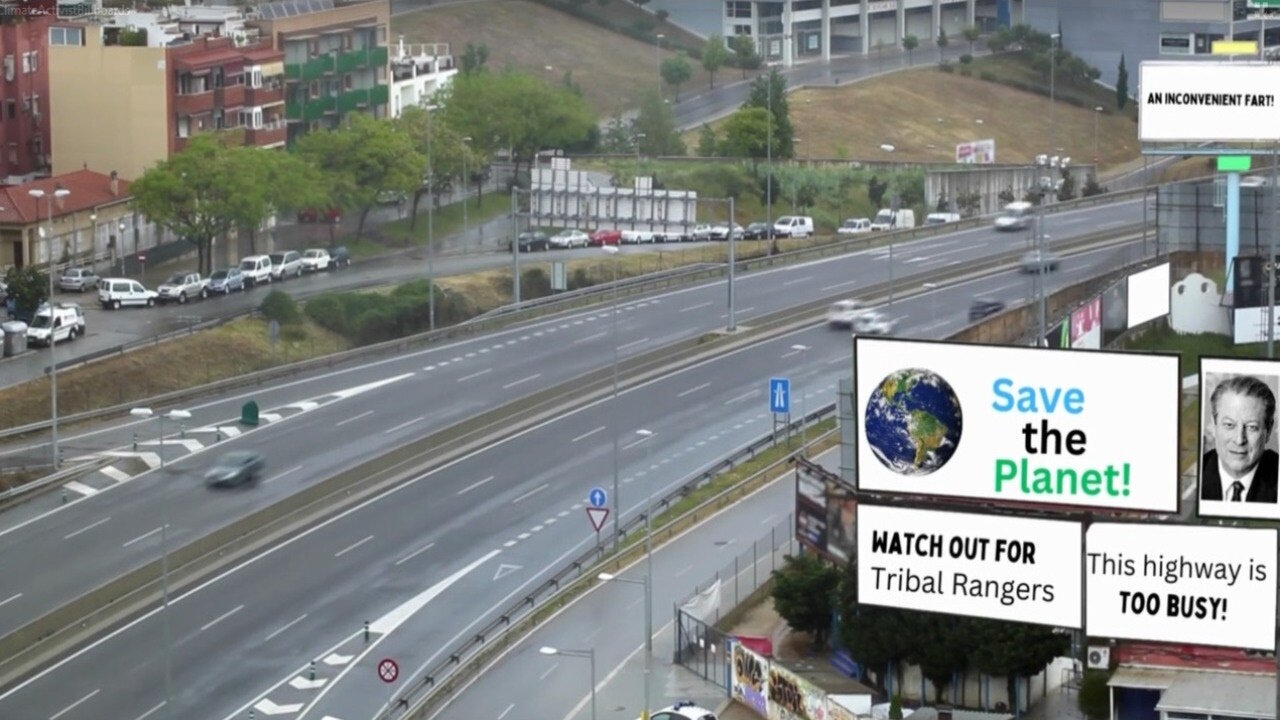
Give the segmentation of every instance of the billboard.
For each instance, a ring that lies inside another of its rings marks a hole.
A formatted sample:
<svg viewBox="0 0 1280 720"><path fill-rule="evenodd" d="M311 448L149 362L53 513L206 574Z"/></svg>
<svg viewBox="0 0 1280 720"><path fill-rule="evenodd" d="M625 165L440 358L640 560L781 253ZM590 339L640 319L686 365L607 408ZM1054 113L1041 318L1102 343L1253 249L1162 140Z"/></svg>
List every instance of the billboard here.
<svg viewBox="0 0 1280 720"><path fill-rule="evenodd" d="M857 575L859 603L1072 628L1081 627L1081 525L1075 522L957 513L862 504L857 509L858 554Z"/></svg>
<svg viewBox="0 0 1280 720"><path fill-rule="evenodd" d="M1127 281L1127 324L1130 329L1150 320L1169 315L1169 311L1171 284L1170 265L1166 263L1128 276Z"/></svg>
<svg viewBox="0 0 1280 720"><path fill-rule="evenodd" d="M1094 350L1101 349L1102 327L1101 296L1093 298L1071 313L1070 318L1070 347L1074 349L1089 349Z"/></svg>
<svg viewBox="0 0 1280 720"><path fill-rule="evenodd" d="M1280 385L1280 362L1218 358L1202 358L1200 366L1200 414L1199 516L1215 517L1280 519L1280 505L1278 501L1278 453L1275 412Z"/></svg>
<svg viewBox="0 0 1280 720"><path fill-rule="evenodd" d="M803 458L796 458L796 537L800 542L831 560L842 563L847 562L853 553L855 540L854 531L856 503L852 487L845 484L839 476Z"/></svg>
<svg viewBox="0 0 1280 720"><path fill-rule="evenodd" d="M1280 66L1259 62L1189 62L1147 61L1141 63L1139 81L1139 135L1142 142L1185 142L1280 141L1280 106L1276 97L1280 82Z"/></svg>
<svg viewBox="0 0 1280 720"><path fill-rule="evenodd" d="M1230 647L1272 651L1275 647L1277 530L1267 529L1178 525L1152 525L1097 523L1087 529L1087 632L1089 636Z"/></svg>
<svg viewBox="0 0 1280 720"><path fill-rule="evenodd" d="M858 488L867 491L1164 512L1179 511L1178 424L1181 383L1177 354L1071 353L1029 348L935 342L858 336L854 342ZM1143 418L1141 442L1134 437L1135 412Z"/></svg>
<svg viewBox="0 0 1280 720"><path fill-rule="evenodd" d="M955 163L960 164L995 164L995 139L986 139L957 144L955 150Z"/></svg>
<svg viewBox="0 0 1280 720"><path fill-rule="evenodd" d="M1243 308L1237 307L1232 309L1232 335L1234 344L1255 344L1267 341L1268 325L1275 323L1274 337L1280 340L1280 305L1270 314L1267 307L1253 307Z"/></svg>
<svg viewBox="0 0 1280 720"><path fill-rule="evenodd" d="M762 717L769 717L768 687L769 663L767 659L755 653L739 643L733 643L732 662L731 696L749 707Z"/></svg>

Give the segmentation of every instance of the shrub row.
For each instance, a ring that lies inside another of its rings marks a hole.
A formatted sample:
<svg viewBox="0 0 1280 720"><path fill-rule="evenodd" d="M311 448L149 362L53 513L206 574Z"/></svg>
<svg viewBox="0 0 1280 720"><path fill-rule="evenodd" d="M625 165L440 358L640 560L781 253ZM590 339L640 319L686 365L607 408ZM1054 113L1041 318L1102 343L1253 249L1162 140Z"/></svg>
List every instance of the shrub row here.
<svg viewBox="0 0 1280 720"><path fill-rule="evenodd" d="M389 294L351 292L322 294L306 302L305 313L315 323L360 345L372 344L428 330L430 326L430 282L424 279L401 284ZM460 322L476 314L473 304L465 297L438 287L435 297L435 315L437 327Z"/></svg>

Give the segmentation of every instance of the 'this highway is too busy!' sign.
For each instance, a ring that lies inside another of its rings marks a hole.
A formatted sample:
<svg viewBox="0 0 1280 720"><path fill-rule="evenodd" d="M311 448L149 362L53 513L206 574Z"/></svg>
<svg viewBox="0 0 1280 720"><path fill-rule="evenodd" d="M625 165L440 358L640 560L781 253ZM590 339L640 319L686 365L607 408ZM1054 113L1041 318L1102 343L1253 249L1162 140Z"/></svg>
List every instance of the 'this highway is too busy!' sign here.
<svg viewBox="0 0 1280 720"><path fill-rule="evenodd" d="M1087 634L1092 637L1108 637L1274 651L1275 647L1277 530L1269 528L1247 528L1100 523L1089 526L1086 539L1087 603Z"/></svg>
<svg viewBox="0 0 1280 720"><path fill-rule="evenodd" d="M1180 381L1177 355L1081 352L860 337L855 339L855 393L858 424L858 486L863 491L1172 513L1179 510L1178 430Z"/></svg>

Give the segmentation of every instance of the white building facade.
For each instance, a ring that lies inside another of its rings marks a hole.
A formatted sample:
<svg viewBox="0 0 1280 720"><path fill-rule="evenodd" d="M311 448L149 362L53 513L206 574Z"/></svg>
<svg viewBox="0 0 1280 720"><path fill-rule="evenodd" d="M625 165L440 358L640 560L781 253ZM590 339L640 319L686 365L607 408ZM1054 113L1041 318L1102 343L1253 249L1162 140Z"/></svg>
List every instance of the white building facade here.
<svg viewBox="0 0 1280 720"><path fill-rule="evenodd" d="M400 116L404 108L413 106L426 107L430 99L436 92L450 83L458 71L448 43L430 43L408 46L401 35L390 59L390 116L394 118Z"/></svg>

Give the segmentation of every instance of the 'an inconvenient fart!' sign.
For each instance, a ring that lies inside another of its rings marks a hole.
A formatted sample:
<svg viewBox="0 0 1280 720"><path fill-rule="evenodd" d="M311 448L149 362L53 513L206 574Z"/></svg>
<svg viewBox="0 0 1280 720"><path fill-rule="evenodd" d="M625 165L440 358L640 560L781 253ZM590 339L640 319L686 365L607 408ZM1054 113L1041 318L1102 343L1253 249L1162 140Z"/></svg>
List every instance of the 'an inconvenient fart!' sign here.
<svg viewBox="0 0 1280 720"><path fill-rule="evenodd" d="M858 441L859 490L1176 513L1179 507L1178 436L1180 377L1177 355L1057 351L1012 347L929 343L905 340L856 337L854 367Z"/></svg>

